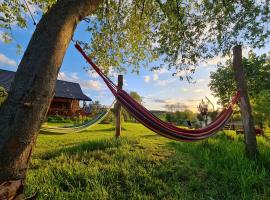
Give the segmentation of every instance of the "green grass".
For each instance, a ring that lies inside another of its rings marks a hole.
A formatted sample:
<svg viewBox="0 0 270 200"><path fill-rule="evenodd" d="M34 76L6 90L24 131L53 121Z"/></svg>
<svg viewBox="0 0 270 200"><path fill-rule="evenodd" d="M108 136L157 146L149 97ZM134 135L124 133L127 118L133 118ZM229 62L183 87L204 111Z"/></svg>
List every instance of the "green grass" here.
<svg viewBox="0 0 270 200"><path fill-rule="evenodd" d="M140 125L130 123L124 125L124 130L120 139L113 139L114 129L112 125L99 125L90 130L81 133L58 135L39 135L36 148L33 156L27 178L26 194L32 194L37 191L39 192L38 199L85 199L163 199L218 199L244 199L257 200L270 199L270 144L268 140L262 137L257 137L261 155L256 161L249 161L244 154L243 136L237 135L233 132L220 133L216 136L208 140L196 143L184 143L172 141L158 136Z"/></svg>

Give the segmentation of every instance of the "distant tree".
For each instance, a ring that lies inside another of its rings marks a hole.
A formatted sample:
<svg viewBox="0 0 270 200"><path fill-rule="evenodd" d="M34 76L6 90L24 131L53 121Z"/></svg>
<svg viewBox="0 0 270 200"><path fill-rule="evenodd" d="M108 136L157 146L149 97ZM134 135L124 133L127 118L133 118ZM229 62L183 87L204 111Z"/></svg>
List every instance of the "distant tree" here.
<svg viewBox="0 0 270 200"><path fill-rule="evenodd" d="M173 121L173 117L172 113L166 113L165 120L168 122L172 123L174 120Z"/></svg>
<svg viewBox="0 0 270 200"><path fill-rule="evenodd" d="M131 91L130 94L131 97L139 103L142 104L142 98L137 92L133 91Z"/></svg>
<svg viewBox="0 0 270 200"><path fill-rule="evenodd" d="M167 104L164 106L167 111L170 112L174 112L175 110L175 106L172 104Z"/></svg>
<svg viewBox="0 0 270 200"><path fill-rule="evenodd" d="M243 65L245 72L245 77L247 81L247 85L249 89L249 94L251 98L256 100L258 94L265 90L269 90L270 84L270 60L268 55L264 54L257 56L254 52L250 51L247 58L243 58ZM230 99L234 94L236 90L236 84L234 78L232 66L232 60L228 59L225 64L219 64L216 72L211 72L210 77L211 80L209 84L211 90L213 95L219 98L219 102L218 103L224 106L230 102Z"/></svg>
<svg viewBox="0 0 270 200"><path fill-rule="evenodd" d="M184 116L182 117L186 120L192 121L196 120L196 114L190 110L186 109L188 110L184 110L183 113Z"/></svg>
<svg viewBox="0 0 270 200"><path fill-rule="evenodd" d="M214 121L218 114L218 111L210 111L212 112L208 112L208 116L210 117L211 121Z"/></svg>
<svg viewBox="0 0 270 200"><path fill-rule="evenodd" d="M264 90L259 93L254 100L254 105L253 105L255 116L255 121L260 127L261 128L265 127L263 126L265 125L269 126L270 118L270 89L268 90Z"/></svg>
<svg viewBox="0 0 270 200"><path fill-rule="evenodd" d="M182 125L186 126L187 125L187 121L195 121L196 119L196 114L194 113L190 110L186 110L184 111L168 112L166 113L165 120L167 121L178 125Z"/></svg>
<svg viewBox="0 0 270 200"><path fill-rule="evenodd" d="M124 120L125 121L131 121L135 122L135 120L131 114L130 116L130 112L129 114L124 108L121 113L122 113L122 117ZM133 91L132 91L128 94L130 94L130 96L140 104L142 104L142 98L137 92Z"/></svg>
<svg viewBox="0 0 270 200"><path fill-rule="evenodd" d="M262 127L263 123L267 122L269 115L268 102L267 98L267 94L269 94L270 82L270 60L266 53L259 56L252 52L249 52L248 57L243 59L243 66L245 70L245 77L247 81L247 85L249 89L249 95L251 99L253 109L255 117L255 123ZM210 76L211 80L209 85L213 95L219 98L219 103L225 107L229 102L231 97L235 92L236 86L233 75L232 62L233 61L229 60L223 65L219 65L216 72L211 72Z"/></svg>
<svg viewBox="0 0 270 200"><path fill-rule="evenodd" d="M91 103L90 106L90 110L91 116L94 116L101 112L102 109L103 111L103 108L99 101L95 101Z"/></svg>

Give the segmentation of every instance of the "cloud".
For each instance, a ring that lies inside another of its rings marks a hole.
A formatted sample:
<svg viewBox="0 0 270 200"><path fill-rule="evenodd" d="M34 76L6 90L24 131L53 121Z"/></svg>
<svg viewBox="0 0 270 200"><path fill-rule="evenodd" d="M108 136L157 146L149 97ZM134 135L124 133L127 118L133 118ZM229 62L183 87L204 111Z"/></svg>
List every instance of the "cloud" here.
<svg viewBox="0 0 270 200"><path fill-rule="evenodd" d="M144 82L148 83L151 79L150 76L146 75L145 77L144 75Z"/></svg>
<svg viewBox="0 0 270 200"><path fill-rule="evenodd" d="M190 91L190 89L186 88L181 88L181 91L186 92Z"/></svg>
<svg viewBox="0 0 270 200"><path fill-rule="evenodd" d="M58 79L68 81L75 82L80 84L82 88L87 89L89 89L99 91L103 89L103 84L100 82L96 80L82 80L78 75L78 73L70 73L68 74L64 72L60 72L58 75Z"/></svg>
<svg viewBox="0 0 270 200"><path fill-rule="evenodd" d="M168 99L153 99L154 103L163 104L159 107L162 107L166 109L167 110L169 109L171 111L178 111L188 109L188 107L182 100L170 98Z"/></svg>
<svg viewBox="0 0 270 200"><path fill-rule="evenodd" d="M165 68L159 68L161 69L153 70L153 71L158 74L164 74L169 73L169 70Z"/></svg>
<svg viewBox="0 0 270 200"><path fill-rule="evenodd" d="M80 86L81 84L82 88L87 89L97 90L97 91L101 90L103 85L98 81L90 80L88 81L80 81Z"/></svg>
<svg viewBox="0 0 270 200"><path fill-rule="evenodd" d="M189 66L189 67L180 71L177 71L175 75L177 77L184 77L188 76L192 74L192 70L193 72L196 68L193 66Z"/></svg>
<svg viewBox="0 0 270 200"><path fill-rule="evenodd" d="M196 83L202 83L207 81L204 79L199 79L194 81L196 81Z"/></svg>
<svg viewBox="0 0 270 200"><path fill-rule="evenodd" d="M125 78L123 81L123 85L126 86L128 86L128 84Z"/></svg>
<svg viewBox="0 0 270 200"><path fill-rule="evenodd" d="M14 60L9 58L5 55L0 53L0 63L6 65L14 67L17 67L17 62Z"/></svg>
<svg viewBox="0 0 270 200"><path fill-rule="evenodd" d="M91 70L87 70L87 74L92 78L98 78L99 77L98 73L94 72L96 71Z"/></svg>
<svg viewBox="0 0 270 200"><path fill-rule="evenodd" d="M159 103L173 105L173 104L182 103L180 101L182 100L171 98L167 98L169 99L154 99L153 98L154 102Z"/></svg>
<svg viewBox="0 0 270 200"><path fill-rule="evenodd" d="M211 67L206 67L206 70L209 71L216 71L216 69Z"/></svg>
<svg viewBox="0 0 270 200"><path fill-rule="evenodd" d="M229 56L224 56L226 57L219 55L214 57L210 59L209 59L202 63L201 62L201 66L206 67L219 65L217 64L224 64L226 61L227 60L229 59Z"/></svg>
<svg viewBox="0 0 270 200"><path fill-rule="evenodd" d="M179 77L183 77L187 75L186 71L182 70L184 71L180 71L176 72L176 75L175 76Z"/></svg>
<svg viewBox="0 0 270 200"><path fill-rule="evenodd" d="M159 79L159 78L158 74L154 73L156 74L153 74L153 80L155 81Z"/></svg>
<svg viewBox="0 0 270 200"><path fill-rule="evenodd" d="M197 89L196 89L192 92L199 93L200 93L204 91L203 89L199 88Z"/></svg>
<svg viewBox="0 0 270 200"><path fill-rule="evenodd" d="M159 80L157 81L157 85L161 86L165 86L175 81L175 79L170 79L166 80Z"/></svg>

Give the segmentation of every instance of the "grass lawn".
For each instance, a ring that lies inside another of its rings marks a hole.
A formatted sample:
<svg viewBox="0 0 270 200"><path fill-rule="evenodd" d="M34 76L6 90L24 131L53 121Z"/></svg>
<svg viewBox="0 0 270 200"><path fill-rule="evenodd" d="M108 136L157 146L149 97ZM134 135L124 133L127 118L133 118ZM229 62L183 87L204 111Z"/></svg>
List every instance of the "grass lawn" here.
<svg viewBox="0 0 270 200"><path fill-rule="evenodd" d="M262 137L257 137L261 155L256 161L249 161L244 154L243 137L232 132L220 133L216 136L208 140L196 143L185 143L177 142L160 137L138 124L127 123L120 139L114 139L114 127L110 125L98 125L87 131L80 133L57 135L39 135L36 148L33 154L27 178L27 187L26 191L28 195L38 191L38 199L65 199L72 200L81 199L85 200L92 199L164 199L207 199L211 200L230 199L244 199L257 200L270 199L270 141Z"/></svg>

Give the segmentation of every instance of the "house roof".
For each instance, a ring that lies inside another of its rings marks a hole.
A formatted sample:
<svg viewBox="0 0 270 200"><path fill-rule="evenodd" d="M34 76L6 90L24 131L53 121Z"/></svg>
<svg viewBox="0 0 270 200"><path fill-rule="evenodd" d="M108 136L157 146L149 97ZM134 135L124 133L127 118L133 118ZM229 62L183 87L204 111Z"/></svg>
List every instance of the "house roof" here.
<svg viewBox="0 0 270 200"><path fill-rule="evenodd" d="M92 101L92 99L86 96L83 92L79 84L77 83L59 80L58 79L56 83L55 96L53 97L60 98L64 98L80 100L88 101ZM0 86L4 87L7 92L9 92L11 87L12 82L15 76L15 72L0 69Z"/></svg>

